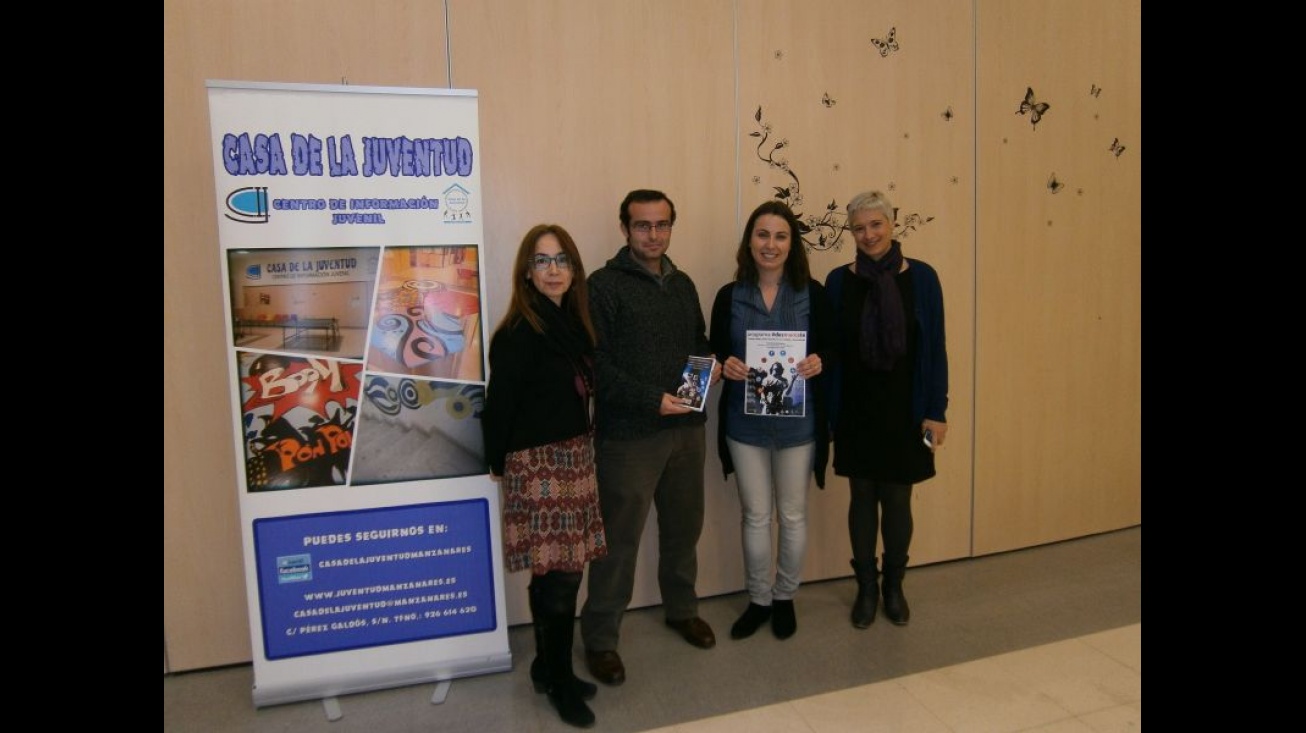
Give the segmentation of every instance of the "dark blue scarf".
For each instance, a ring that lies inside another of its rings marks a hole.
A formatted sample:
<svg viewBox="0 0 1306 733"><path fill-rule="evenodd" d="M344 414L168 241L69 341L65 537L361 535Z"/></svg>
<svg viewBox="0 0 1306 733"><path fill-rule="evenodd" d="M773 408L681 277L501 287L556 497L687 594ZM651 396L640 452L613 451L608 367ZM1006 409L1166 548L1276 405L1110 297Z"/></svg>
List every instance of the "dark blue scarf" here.
<svg viewBox="0 0 1306 733"><path fill-rule="evenodd" d="M877 262L858 249L854 265L854 273L868 283L868 293L864 302L861 317L860 357L866 366L875 371L889 371L900 357L906 354L906 324L900 292L895 279L904 263L900 243L894 240L888 253Z"/></svg>

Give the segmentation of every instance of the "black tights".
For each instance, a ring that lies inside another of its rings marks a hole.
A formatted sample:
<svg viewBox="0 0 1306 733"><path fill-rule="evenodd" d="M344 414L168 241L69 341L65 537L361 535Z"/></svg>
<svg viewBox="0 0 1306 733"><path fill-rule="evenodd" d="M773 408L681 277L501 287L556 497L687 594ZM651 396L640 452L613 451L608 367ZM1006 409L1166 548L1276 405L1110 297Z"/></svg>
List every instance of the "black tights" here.
<svg viewBox="0 0 1306 733"><path fill-rule="evenodd" d="M884 535L884 568L905 567L914 527L911 509L912 485L854 478L850 478L851 496L848 517L849 529L854 561L859 568L869 569L875 568L877 544L877 531ZM880 510L883 506L883 520L881 524Z"/></svg>

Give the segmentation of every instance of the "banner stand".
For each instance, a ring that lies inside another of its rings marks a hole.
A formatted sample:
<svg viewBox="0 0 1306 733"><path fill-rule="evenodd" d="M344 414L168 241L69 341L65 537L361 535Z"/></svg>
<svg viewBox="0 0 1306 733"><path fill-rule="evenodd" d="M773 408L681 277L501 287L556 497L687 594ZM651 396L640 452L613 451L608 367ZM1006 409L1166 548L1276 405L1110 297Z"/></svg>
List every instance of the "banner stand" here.
<svg viewBox="0 0 1306 733"><path fill-rule="evenodd" d="M483 236L477 94L466 90L209 81L208 88L215 195L228 343L228 369L254 672L253 703L259 707L320 698L329 721L342 717L339 695L434 682L433 704L443 702L453 678L511 670L504 593L499 487L488 475L479 425L489 362L483 329Z"/></svg>

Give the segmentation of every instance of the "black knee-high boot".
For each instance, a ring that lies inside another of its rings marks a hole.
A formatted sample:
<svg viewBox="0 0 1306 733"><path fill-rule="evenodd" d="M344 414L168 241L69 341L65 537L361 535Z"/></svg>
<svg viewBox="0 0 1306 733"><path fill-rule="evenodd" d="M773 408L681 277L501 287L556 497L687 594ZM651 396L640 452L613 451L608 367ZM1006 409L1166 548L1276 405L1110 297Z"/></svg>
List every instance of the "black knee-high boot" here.
<svg viewBox="0 0 1306 733"><path fill-rule="evenodd" d="M535 656L530 667L530 674L535 692L543 694L547 691L547 681L544 668L544 642L543 637L545 622L538 598L539 592L534 576L528 587L528 594L529 606L532 618L535 643Z"/></svg>
<svg viewBox="0 0 1306 733"><path fill-rule="evenodd" d="M535 576L528 587L528 599L532 616L536 648L536 655L530 667L530 675L535 693L544 694L548 692L548 676L544 654L543 630L545 625L543 621L544 611L539 599L541 592L539 586L551 582L546 580L537 584L537 580L546 576ZM592 700L597 694L597 685L573 676L573 684L584 701Z"/></svg>
<svg viewBox="0 0 1306 733"><path fill-rule="evenodd" d="M587 728L595 725L595 715L585 703L581 686L582 682L575 677L572 665L576 603L581 573L554 573L534 578L533 583L545 577L544 582L538 583L536 600L539 606L539 615L536 619L537 624L542 623L540 635L547 696L564 722L579 727Z"/></svg>
<svg viewBox="0 0 1306 733"><path fill-rule="evenodd" d="M882 588L885 614L895 625L907 625L910 619L910 610L903 591L902 585L908 558L903 556L901 562L891 562L886 554L883 559L883 576Z"/></svg>

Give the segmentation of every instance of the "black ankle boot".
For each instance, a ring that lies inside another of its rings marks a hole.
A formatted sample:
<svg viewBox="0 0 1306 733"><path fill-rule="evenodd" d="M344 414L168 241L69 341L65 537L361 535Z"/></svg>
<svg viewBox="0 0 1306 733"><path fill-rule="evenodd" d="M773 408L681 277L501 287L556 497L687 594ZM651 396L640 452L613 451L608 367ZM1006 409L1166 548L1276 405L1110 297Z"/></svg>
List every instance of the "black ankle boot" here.
<svg viewBox="0 0 1306 733"><path fill-rule="evenodd" d="M753 635L761 625L772 618L772 607L759 605L750 601L748 607L732 626L730 634L731 638L736 640L746 638Z"/></svg>
<svg viewBox="0 0 1306 733"><path fill-rule="evenodd" d="M903 579L906 567L906 559L899 565L889 565L886 561L882 588L885 612L890 621L897 625L908 625L910 618L910 610L902 588Z"/></svg>
<svg viewBox="0 0 1306 733"><path fill-rule="evenodd" d="M854 561L849 562L855 570L858 590L852 609L851 620L854 627L861 629L867 628L874 622L878 607L880 594L876 569L873 563L869 569L864 570Z"/></svg>
<svg viewBox="0 0 1306 733"><path fill-rule="evenodd" d="M786 639L792 636L796 631L796 613L793 599L783 600L777 599L773 601L772 626L773 635L778 639Z"/></svg>

